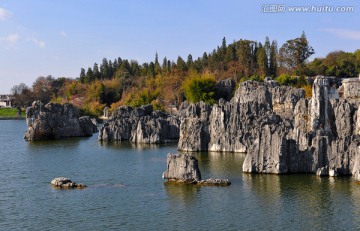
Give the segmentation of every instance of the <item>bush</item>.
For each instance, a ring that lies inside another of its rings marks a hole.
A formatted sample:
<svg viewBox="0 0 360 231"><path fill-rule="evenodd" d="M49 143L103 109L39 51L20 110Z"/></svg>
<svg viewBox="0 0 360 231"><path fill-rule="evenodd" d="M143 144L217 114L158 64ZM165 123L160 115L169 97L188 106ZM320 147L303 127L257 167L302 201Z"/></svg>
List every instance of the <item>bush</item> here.
<svg viewBox="0 0 360 231"><path fill-rule="evenodd" d="M183 86L184 93L187 100L193 103L197 102L202 101L208 104L212 104L215 103L215 89L216 81L214 77L209 75L202 76L198 76L194 75L196 76L190 76L184 81Z"/></svg>
<svg viewBox="0 0 360 231"><path fill-rule="evenodd" d="M275 79L276 83L277 81L280 85L293 86L297 84L297 79L298 78L294 77L284 74L283 74L279 76Z"/></svg>

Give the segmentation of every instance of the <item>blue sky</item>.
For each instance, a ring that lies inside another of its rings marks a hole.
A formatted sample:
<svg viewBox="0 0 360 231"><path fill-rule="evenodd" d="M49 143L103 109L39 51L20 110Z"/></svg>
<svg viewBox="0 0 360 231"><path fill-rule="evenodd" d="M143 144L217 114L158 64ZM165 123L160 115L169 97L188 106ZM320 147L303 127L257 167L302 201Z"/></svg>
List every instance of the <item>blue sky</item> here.
<svg viewBox="0 0 360 231"><path fill-rule="evenodd" d="M95 62L100 63L103 57L113 60L118 57L137 60L141 63L153 61L157 51L161 61L164 56L175 61L178 55L186 58L189 53L195 58L202 55L204 51L209 52L221 44L221 40L225 36L228 43L241 39L248 39L263 42L266 36L277 40L280 47L286 40L299 37L304 30L310 43L314 48L316 53L313 57L322 57L334 50L354 51L360 48L360 2L356 0L334 0L330 1L316 0L256 0L247 2L236 0L185 0L181 1L169 0L136 1L114 0L0 0L0 93L9 93L12 87L22 82L30 86L37 77L51 75L55 77L78 77L81 67L92 67ZM350 13L330 12L289 12L291 6L353 6L355 11ZM285 12L277 13L266 13L261 11L274 4L285 5Z"/></svg>

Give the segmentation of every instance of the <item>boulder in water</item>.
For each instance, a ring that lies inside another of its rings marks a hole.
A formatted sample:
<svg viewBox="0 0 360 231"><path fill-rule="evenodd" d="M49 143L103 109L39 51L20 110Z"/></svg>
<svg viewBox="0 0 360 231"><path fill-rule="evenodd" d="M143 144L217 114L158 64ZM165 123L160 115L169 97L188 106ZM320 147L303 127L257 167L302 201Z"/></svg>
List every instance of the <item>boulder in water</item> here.
<svg viewBox="0 0 360 231"><path fill-rule="evenodd" d="M82 184L78 184L74 182L70 179L65 177L60 177L56 178L51 181L51 185L57 188L66 189L76 189L74 188L82 189L87 187L86 185Z"/></svg>

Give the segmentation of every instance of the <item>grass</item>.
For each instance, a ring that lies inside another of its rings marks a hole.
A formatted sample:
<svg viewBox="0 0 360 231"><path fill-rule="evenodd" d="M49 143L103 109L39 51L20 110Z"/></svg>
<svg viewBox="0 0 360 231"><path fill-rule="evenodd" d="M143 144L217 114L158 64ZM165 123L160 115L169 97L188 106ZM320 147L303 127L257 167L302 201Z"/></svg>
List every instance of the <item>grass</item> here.
<svg viewBox="0 0 360 231"><path fill-rule="evenodd" d="M0 117L12 117L16 118L17 110L16 108L0 108ZM25 116L25 112L23 109L21 115L23 117Z"/></svg>

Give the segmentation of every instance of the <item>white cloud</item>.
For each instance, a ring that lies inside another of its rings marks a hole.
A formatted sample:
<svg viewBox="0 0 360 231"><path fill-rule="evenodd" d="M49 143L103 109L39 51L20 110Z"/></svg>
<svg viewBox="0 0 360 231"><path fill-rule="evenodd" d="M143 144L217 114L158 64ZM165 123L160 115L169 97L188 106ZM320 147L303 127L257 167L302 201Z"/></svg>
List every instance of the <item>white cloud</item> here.
<svg viewBox="0 0 360 231"><path fill-rule="evenodd" d="M59 33L61 37L66 38L68 37L67 33L64 31L62 31Z"/></svg>
<svg viewBox="0 0 360 231"><path fill-rule="evenodd" d="M10 34L4 39L7 41L11 44L13 44L17 42L20 37L18 34Z"/></svg>
<svg viewBox="0 0 360 231"><path fill-rule="evenodd" d="M36 38L32 38L31 41L35 44L41 48L44 48L45 46L45 42L37 39Z"/></svg>
<svg viewBox="0 0 360 231"><path fill-rule="evenodd" d="M0 21L4 21L10 18L12 14L11 12L4 9L5 8L0 8Z"/></svg>
<svg viewBox="0 0 360 231"><path fill-rule="evenodd" d="M330 28L332 29L324 29L323 31L329 32L330 33L338 37L343 39L356 40L360 40L360 31L344 29L334 28Z"/></svg>
<svg viewBox="0 0 360 231"><path fill-rule="evenodd" d="M5 45L5 48L9 49L10 48L14 48L12 47L16 44L20 37L18 34L14 33L10 34L9 34L5 37L0 37L0 45L3 41Z"/></svg>

